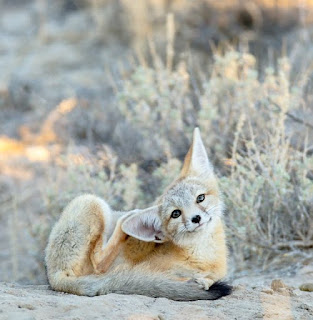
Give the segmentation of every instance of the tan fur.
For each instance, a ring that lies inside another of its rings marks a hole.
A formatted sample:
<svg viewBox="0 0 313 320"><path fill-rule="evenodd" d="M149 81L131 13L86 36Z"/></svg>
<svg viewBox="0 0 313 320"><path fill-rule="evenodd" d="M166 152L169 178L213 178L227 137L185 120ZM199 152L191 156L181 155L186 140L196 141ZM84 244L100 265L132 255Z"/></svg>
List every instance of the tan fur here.
<svg viewBox="0 0 313 320"><path fill-rule="evenodd" d="M180 247L171 242L167 242L163 244L148 243L129 237L123 245L123 256L126 264L134 265L139 264L144 262L145 266L149 265L151 270L164 271L170 271L174 280L176 274L179 279L182 269L184 275L190 279L196 278L201 274L205 277L211 278L214 282L221 279L226 275L227 269L227 250L225 242L225 237L224 230L221 220L216 227L214 233L209 236L199 243L199 247L210 248L210 250L203 250L199 249L194 246L186 247Z"/></svg>
<svg viewBox="0 0 313 320"><path fill-rule="evenodd" d="M49 281L53 289L78 294L93 295L92 288L85 289L89 282L91 287L95 286L94 278L85 278L87 283L82 286L77 285L79 277L90 275L97 275L106 273L115 275L114 282L119 283L119 270L134 270L142 276L143 282L153 275L159 274L165 279L172 280L185 283L189 279L193 279L203 288L207 290L213 283L223 278L227 271L227 250L223 223L221 217L222 204L216 180L213 172L201 176L194 168L193 149L197 139L194 134L194 141L186 157L180 177L170 186L158 200L159 211L158 216L161 222L162 235L165 237L163 243L147 242L135 238L124 233L122 229L123 224L127 224L130 217L138 214L139 210L128 212L113 212L103 200L92 195L84 195L76 198L66 207L61 217L52 230L46 250L46 262ZM194 224L190 221L195 210L209 221L193 231ZM177 207L172 207L175 199L182 201L182 216L178 219L171 218L170 213ZM204 191L206 198L202 203L195 203L197 188ZM178 230L188 224L192 231L184 232L180 239ZM189 202L179 197L186 191L186 198L195 196ZM214 215L215 206L219 212ZM111 292L125 292L119 289ZM199 293L196 298L202 299ZM207 211L211 215L209 220ZM152 297L156 294L151 292Z"/></svg>

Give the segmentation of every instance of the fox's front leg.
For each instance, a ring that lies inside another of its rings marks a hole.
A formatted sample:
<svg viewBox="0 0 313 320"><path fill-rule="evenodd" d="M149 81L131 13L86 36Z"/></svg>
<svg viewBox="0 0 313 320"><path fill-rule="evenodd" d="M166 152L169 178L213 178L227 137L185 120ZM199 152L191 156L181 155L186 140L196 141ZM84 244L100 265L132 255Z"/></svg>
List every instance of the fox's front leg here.
<svg viewBox="0 0 313 320"><path fill-rule="evenodd" d="M209 289L216 281L208 277L205 277L200 275L198 276L192 276L188 277L184 276L178 276L172 277L173 280L180 281L194 281L200 285L198 286L202 288L205 290L209 290Z"/></svg>
<svg viewBox="0 0 313 320"><path fill-rule="evenodd" d="M177 278L173 278L173 280L180 281L185 281L183 282L189 281L193 281L199 284L199 287L204 289L205 290L209 290L209 289L215 282L215 281L209 278L199 277L195 278L191 277L181 277Z"/></svg>
<svg viewBox="0 0 313 320"><path fill-rule="evenodd" d="M196 280L194 281L198 283L200 287L206 290L210 290L209 289L216 281L210 278L206 277L198 277L193 280Z"/></svg>
<svg viewBox="0 0 313 320"><path fill-rule="evenodd" d="M226 276L227 272L226 256L222 259L217 260L209 261L211 262L204 264L203 262L203 266L198 265L197 267L198 271L194 275L194 280L202 287L206 290L207 290L216 282L222 279Z"/></svg>
<svg viewBox="0 0 313 320"><path fill-rule="evenodd" d="M120 251L122 245L125 241L127 239L128 235L123 232L121 228L122 222L130 215L127 214L118 219L113 233L109 239L107 243L104 243L104 239L102 238L99 240L94 250L94 253L92 259L95 270L99 273L105 273L109 268L117 257Z"/></svg>
<svg viewBox="0 0 313 320"><path fill-rule="evenodd" d="M206 290L207 290L217 281L221 279L225 276L226 272L221 268L219 269L205 274L201 273L197 274L194 278L194 279L200 286Z"/></svg>
<svg viewBox="0 0 313 320"><path fill-rule="evenodd" d="M199 287L204 289L205 290L209 290L209 289L216 281L211 278L199 275L199 276L184 277L184 276L173 277L172 279L178 281L194 281L199 284Z"/></svg>
<svg viewBox="0 0 313 320"><path fill-rule="evenodd" d="M200 287L206 290L210 290L208 289L217 281L221 279L224 275L223 275L219 273L210 272L208 273L198 272L193 269L185 269L182 267L177 266L176 270L181 270L178 272L176 271L173 276L173 280L182 281L194 281L199 284Z"/></svg>

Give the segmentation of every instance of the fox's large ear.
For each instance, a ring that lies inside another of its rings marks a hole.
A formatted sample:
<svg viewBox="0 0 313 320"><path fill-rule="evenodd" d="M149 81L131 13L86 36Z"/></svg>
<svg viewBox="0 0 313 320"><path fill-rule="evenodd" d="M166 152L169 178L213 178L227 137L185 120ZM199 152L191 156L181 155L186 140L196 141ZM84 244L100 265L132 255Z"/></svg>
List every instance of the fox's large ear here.
<svg viewBox="0 0 313 320"><path fill-rule="evenodd" d="M182 170L181 169L180 177L193 176L208 176L213 174L213 168L210 162L201 137L199 128L195 128L193 134L193 139L192 144L185 158Z"/></svg>
<svg viewBox="0 0 313 320"><path fill-rule="evenodd" d="M160 243L165 241L164 235L161 229L161 221L158 214L159 209L158 205L147 209L142 210L138 210L139 212L132 215L123 222L121 227L124 232L129 235L140 240L148 242L155 242Z"/></svg>

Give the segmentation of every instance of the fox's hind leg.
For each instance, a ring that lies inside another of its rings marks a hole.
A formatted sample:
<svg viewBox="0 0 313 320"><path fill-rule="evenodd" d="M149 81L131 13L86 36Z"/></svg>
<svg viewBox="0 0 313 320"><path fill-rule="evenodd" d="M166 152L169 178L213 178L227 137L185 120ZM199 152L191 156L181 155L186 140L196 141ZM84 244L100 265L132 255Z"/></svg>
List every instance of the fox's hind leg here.
<svg viewBox="0 0 313 320"><path fill-rule="evenodd" d="M97 242L95 246L93 254L91 258L93 264L95 269L99 273L105 273L109 268L117 257L120 252L121 246L127 238L129 236L123 232L121 228L122 222L133 212L129 212L118 219L112 234L108 240L102 235Z"/></svg>

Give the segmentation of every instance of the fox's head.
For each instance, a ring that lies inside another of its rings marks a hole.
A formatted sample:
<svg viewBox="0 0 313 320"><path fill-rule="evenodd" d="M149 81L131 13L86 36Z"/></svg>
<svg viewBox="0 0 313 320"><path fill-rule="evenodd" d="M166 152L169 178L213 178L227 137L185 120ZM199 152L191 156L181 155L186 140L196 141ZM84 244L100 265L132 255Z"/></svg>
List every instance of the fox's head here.
<svg viewBox="0 0 313 320"><path fill-rule="evenodd" d="M193 135L193 142L185 158L182 170L179 177L170 185L158 200L156 206L147 209L141 210L131 216L123 223L122 228L124 232L136 238L144 241L163 242L170 240L179 245L190 243L195 236L198 237L199 233L207 233L212 230L216 222L222 214L223 209L223 205L212 166L209 160L198 128L195 128Z"/></svg>

